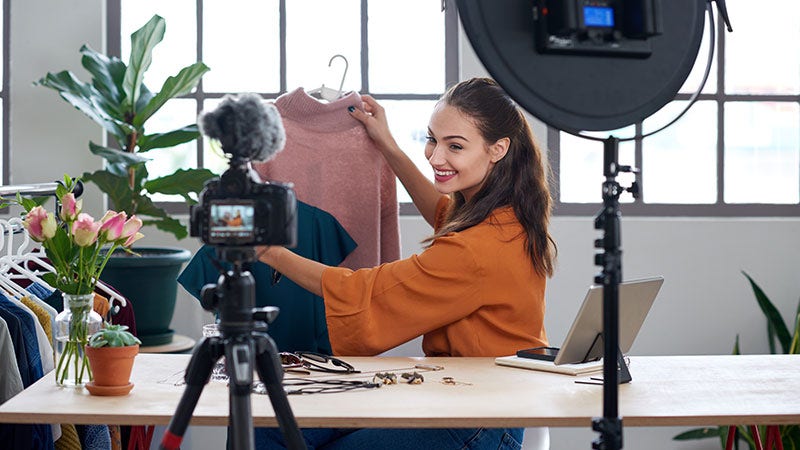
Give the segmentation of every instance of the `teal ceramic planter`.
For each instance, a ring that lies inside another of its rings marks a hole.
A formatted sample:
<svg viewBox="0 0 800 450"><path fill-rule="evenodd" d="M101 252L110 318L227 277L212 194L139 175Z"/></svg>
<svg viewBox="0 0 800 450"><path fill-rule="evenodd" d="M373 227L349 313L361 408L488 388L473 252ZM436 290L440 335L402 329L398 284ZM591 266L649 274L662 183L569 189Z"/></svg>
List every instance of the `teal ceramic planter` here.
<svg viewBox="0 0 800 450"><path fill-rule="evenodd" d="M191 259L191 252L185 249L165 247L144 247L133 249L142 256L133 256L119 250L110 258L100 279L116 289L124 296L132 302L135 315L137 334L144 347L171 343L174 331L169 328L174 313L177 291L177 277L184 263Z"/></svg>

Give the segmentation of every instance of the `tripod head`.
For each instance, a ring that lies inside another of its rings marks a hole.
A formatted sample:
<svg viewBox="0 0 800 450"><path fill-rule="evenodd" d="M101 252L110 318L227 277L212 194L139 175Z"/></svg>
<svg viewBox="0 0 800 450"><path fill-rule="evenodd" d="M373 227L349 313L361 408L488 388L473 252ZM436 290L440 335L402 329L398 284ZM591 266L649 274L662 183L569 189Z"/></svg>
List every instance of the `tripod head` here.
<svg viewBox="0 0 800 450"><path fill-rule="evenodd" d="M279 308L272 306L268 306L260 308L255 308L255 281L249 271L243 269L243 265L256 259L254 247L217 247L217 259L232 264L232 269L228 270L220 264L216 267L221 272L217 284L208 284L203 287L201 293L201 306L208 311L217 312L220 321L219 328L222 336L242 334L248 334L255 330L265 332L278 315Z"/></svg>

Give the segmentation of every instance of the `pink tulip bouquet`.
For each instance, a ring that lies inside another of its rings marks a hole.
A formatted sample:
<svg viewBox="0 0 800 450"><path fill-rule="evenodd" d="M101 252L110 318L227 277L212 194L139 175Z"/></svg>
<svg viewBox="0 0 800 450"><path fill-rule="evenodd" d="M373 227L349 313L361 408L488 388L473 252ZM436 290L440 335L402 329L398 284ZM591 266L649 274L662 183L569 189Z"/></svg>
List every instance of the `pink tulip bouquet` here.
<svg viewBox="0 0 800 450"><path fill-rule="evenodd" d="M92 310L94 289L111 254L118 248L132 253L129 246L144 236L139 231L143 224L136 216L127 217L125 212L108 211L99 221L82 211L82 200L77 200L73 192L75 181L65 175L63 186L59 186L56 192L61 204L58 214L59 224L54 213L48 211L33 200L17 196L17 203L27 211L22 224L32 239L40 242L55 271L41 275L44 281L64 294L64 309L56 318L56 383L62 386L79 387L93 378L83 349L90 335L99 330L103 320Z"/></svg>
<svg viewBox="0 0 800 450"><path fill-rule="evenodd" d="M82 200L77 200L71 190L72 186L68 186L60 197L61 206L59 214L62 224L57 223L55 215L29 200L18 198L18 202L27 210L23 223L33 241L41 243L56 272L46 274L42 277L47 283L67 294L88 294L92 293L103 269L114 250L120 247L129 252L132 244L144 236L140 231L143 222L134 215L128 218L125 212L107 211L99 221L88 214L82 212Z"/></svg>

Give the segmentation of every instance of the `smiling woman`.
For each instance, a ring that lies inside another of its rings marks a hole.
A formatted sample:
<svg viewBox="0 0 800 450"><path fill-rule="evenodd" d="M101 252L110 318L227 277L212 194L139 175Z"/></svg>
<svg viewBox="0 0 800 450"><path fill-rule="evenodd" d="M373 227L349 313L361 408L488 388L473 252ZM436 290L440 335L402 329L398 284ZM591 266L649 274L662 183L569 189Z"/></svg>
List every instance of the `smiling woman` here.
<svg viewBox="0 0 800 450"><path fill-rule="evenodd" d="M494 81L481 77L455 84L439 101L431 117L426 155L437 176L433 184L400 149L390 131L385 109L371 96L362 95L363 109L351 107L349 113L363 125L372 142L410 194L423 217L434 227L435 234L427 240L428 246L420 255L356 271L342 267L331 267L300 256L283 247L259 247L258 258L305 289L323 296L331 345L335 354L364 356L379 354L422 335L425 356L500 356L514 353L517 349L548 345L544 325L544 295L546 278L552 274L556 248L548 231L551 203L544 161L522 112ZM458 430L403 430L400 434L395 430L327 430L303 435L312 447L332 444L331 448L460 448L467 442L475 449L519 448L523 433L521 429L480 429ZM256 430L260 443L281 446L283 441L277 430Z"/></svg>

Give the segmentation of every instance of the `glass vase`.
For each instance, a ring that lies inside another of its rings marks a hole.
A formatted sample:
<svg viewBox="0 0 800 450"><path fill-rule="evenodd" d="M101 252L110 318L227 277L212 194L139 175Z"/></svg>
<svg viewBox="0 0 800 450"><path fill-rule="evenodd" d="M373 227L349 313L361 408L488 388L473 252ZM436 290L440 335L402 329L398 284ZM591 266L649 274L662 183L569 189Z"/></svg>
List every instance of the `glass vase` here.
<svg viewBox="0 0 800 450"><path fill-rule="evenodd" d="M93 310L94 294L65 294L63 296L64 310L55 318L56 356L56 363L55 380L57 385L67 387L81 387L93 379L87 357L84 350L90 336L102 327L102 317Z"/></svg>

